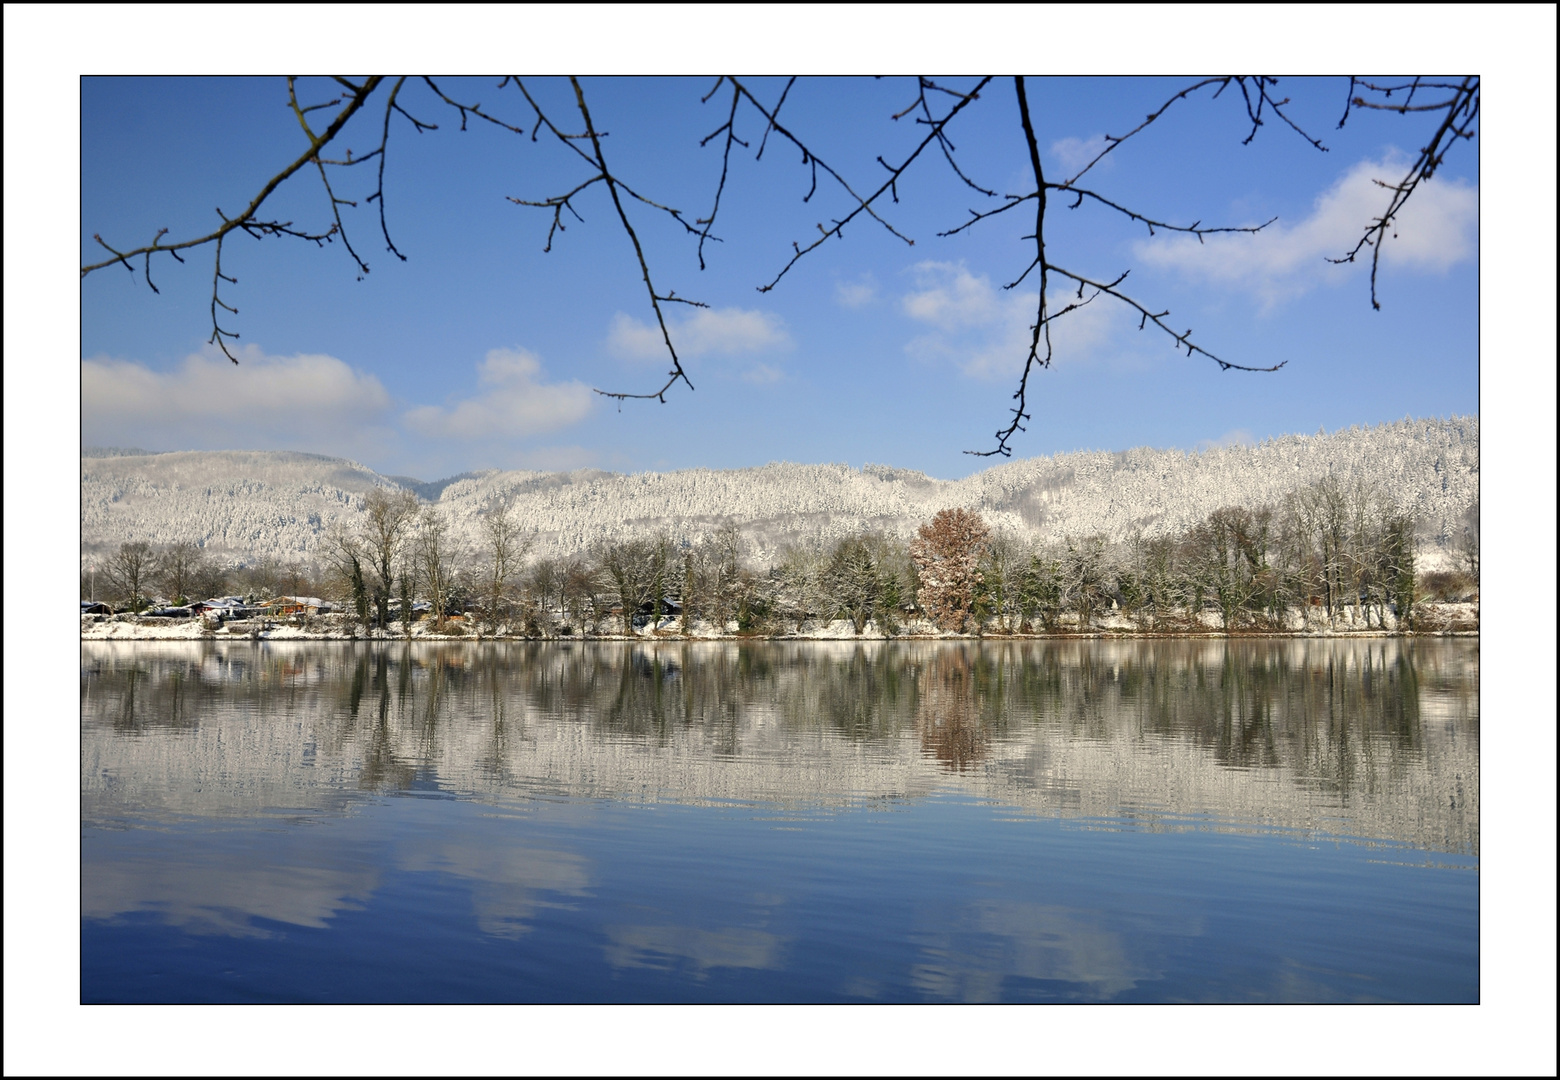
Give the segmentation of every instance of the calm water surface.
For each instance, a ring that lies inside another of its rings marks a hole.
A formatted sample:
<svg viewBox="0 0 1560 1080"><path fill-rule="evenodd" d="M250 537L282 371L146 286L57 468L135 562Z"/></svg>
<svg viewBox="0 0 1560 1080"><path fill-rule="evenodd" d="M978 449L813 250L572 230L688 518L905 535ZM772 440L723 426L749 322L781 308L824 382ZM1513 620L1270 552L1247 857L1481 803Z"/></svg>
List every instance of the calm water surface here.
<svg viewBox="0 0 1560 1080"><path fill-rule="evenodd" d="M1479 652L1476 641L1369 641L483 645L88 643L82 645L82 1000L94 1002L401 1001L1478 1001Z"/></svg>

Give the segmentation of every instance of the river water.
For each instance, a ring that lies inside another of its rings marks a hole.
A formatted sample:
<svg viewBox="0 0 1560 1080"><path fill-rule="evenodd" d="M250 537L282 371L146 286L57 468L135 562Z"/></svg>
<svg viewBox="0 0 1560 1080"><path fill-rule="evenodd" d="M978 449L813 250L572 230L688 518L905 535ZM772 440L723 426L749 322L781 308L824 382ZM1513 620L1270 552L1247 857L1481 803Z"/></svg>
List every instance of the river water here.
<svg viewBox="0 0 1560 1080"><path fill-rule="evenodd" d="M82 644L82 1000L94 1002L1317 1001L1478 1002L1479 730L1477 641L1378 638L1338 640L599 644L93 643Z"/></svg>

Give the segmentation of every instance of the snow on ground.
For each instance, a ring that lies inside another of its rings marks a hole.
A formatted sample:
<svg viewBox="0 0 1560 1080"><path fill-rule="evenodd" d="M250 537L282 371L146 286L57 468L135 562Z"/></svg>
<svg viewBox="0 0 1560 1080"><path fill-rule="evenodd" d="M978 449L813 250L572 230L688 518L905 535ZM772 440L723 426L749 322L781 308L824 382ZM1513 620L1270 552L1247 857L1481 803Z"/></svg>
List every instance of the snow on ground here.
<svg viewBox="0 0 1560 1080"><path fill-rule="evenodd" d="M81 640L355 640L405 641L398 626L389 631L355 631L340 623L316 624L314 628L275 623L213 629L199 619L133 621L127 618L86 616L82 618ZM890 636L871 620L859 638L848 619L808 625L799 633L791 631L771 636L776 640L882 640L890 638L934 638L967 639L977 636L944 633L923 619L902 624L898 633ZM1384 626L1368 608L1364 613L1351 610L1338 626L1329 627L1313 619L1308 622L1298 610L1291 610L1285 631L1270 631L1291 636L1341 636L1397 632L1396 621L1389 612ZM1478 633L1480 605L1475 601L1458 603L1425 603L1418 605L1420 633ZM1102 616L1086 634L1073 630L1054 636L1132 636L1156 631L1117 612ZM659 628L641 627L631 635L615 634L552 636L553 640L620 640L681 638L681 628L676 620L663 620ZM1202 612L1195 629L1162 631L1174 634L1223 636L1218 612ZM435 634L427 623L413 625L412 637L414 641L476 640L478 635L458 632ZM698 622L690 636L696 639L738 639L735 623L722 632L709 623ZM987 637L1002 637L1000 633L988 630Z"/></svg>

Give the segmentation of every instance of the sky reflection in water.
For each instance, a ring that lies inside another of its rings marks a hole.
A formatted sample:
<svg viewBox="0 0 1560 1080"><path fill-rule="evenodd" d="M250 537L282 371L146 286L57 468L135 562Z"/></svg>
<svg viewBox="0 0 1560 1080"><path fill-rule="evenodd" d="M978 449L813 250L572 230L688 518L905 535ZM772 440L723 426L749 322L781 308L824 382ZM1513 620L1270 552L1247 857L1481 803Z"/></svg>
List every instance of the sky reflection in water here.
<svg viewBox="0 0 1560 1080"><path fill-rule="evenodd" d="M83 645L83 995L86 1000L488 1001L917 1000L1477 1000L1478 711L1476 642L1349 641L581 646Z"/></svg>

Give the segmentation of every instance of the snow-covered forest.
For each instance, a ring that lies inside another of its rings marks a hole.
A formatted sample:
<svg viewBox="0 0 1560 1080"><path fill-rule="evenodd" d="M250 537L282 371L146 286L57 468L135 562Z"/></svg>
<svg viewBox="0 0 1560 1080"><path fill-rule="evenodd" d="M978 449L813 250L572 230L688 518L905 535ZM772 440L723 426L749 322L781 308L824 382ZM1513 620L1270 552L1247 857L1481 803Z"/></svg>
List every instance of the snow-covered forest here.
<svg viewBox="0 0 1560 1080"><path fill-rule="evenodd" d="M479 548L483 515L508 503L531 540L530 558L568 558L604 544L664 534L677 546L709 542L729 523L741 531L744 560L766 571L791 547L824 548L847 536L871 531L905 542L939 510L962 506L978 513L994 531L1031 543L1098 535L1112 542L1182 534L1221 507L1278 506L1289 494L1331 475L1346 484L1361 482L1387 494L1415 526L1422 570L1455 565L1455 547L1478 498L1479 458L1477 417L1414 420L1191 452L1142 448L1120 452L1086 451L1013 461L952 482L886 466L772 464L743 470L694 470L626 475L590 470L562 473L487 470L433 482L383 476L353 461L292 452L183 452L85 451L82 463L81 517L83 569L125 543L145 542L155 548L189 541L224 568L323 562L331 531L358 529L369 491L405 489L440 509L456 542Z"/></svg>

